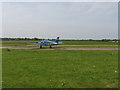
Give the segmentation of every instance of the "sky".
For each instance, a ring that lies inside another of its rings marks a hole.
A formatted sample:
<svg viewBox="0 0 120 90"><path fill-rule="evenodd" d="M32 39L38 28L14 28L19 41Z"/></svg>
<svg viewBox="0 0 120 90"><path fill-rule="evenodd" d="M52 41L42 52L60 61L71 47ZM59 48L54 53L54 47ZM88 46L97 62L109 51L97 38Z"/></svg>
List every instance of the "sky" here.
<svg viewBox="0 0 120 90"><path fill-rule="evenodd" d="M33 38L31 37L44 38L55 38L58 36L62 39L110 39L118 38L118 3L116 2L15 2L7 2L2 4L2 37L28 37Z"/></svg>

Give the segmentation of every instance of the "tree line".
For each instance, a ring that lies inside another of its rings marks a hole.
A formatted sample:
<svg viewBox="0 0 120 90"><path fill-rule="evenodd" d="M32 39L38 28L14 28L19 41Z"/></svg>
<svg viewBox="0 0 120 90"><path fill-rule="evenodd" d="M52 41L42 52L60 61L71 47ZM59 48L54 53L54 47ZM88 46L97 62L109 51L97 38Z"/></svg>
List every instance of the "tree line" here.
<svg viewBox="0 0 120 90"><path fill-rule="evenodd" d="M120 39L103 39L99 40L89 39L60 39L63 41L120 41ZM24 37L26 38L0 38L0 40L7 40L5 41L10 40L43 40L45 39L38 38L34 37L36 38L28 38ZM50 40L56 40L54 39L47 39Z"/></svg>

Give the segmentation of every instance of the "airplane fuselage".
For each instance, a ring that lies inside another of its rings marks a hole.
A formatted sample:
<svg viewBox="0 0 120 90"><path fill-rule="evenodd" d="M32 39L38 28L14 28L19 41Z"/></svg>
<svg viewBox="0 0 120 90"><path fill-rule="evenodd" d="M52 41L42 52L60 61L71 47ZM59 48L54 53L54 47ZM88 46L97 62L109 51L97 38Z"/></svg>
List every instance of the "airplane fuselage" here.
<svg viewBox="0 0 120 90"><path fill-rule="evenodd" d="M28 43L30 44L37 45L41 46L39 47L42 48L42 46L50 46L51 49L53 45L56 45L63 44L61 41L60 43L58 39L60 38L56 39L58 40L53 41L47 40L42 40L41 42L35 43Z"/></svg>

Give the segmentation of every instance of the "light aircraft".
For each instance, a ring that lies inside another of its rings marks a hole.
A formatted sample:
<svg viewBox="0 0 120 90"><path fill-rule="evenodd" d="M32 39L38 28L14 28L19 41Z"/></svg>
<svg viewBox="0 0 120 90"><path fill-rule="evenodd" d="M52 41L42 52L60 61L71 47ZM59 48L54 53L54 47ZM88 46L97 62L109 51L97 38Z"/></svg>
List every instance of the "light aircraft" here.
<svg viewBox="0 0 120 90"><path fill-rule="evenodd" d="M42 42L34 43L29 43L27 44L40 45L40 48L42 48L42 46L50 46L51 49L53 45L55 45L64 44L62 42L58 42L60 41L58 36L57 39L55 41L45 40L40 41Z"/></svg>

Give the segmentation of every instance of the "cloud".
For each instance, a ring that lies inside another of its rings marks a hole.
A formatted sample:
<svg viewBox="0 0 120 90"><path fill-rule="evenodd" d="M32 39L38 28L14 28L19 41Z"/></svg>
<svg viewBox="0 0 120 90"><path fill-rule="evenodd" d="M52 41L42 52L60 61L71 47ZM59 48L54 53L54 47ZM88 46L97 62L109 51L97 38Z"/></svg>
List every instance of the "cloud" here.
<svg viewBox="0 0 120 90"><path fill-rule="evenodd" d="M95 2L96 3L91 2L87 3L83 2L75 3L77 2L67 2L61 3L63 2L57 3L51 3L53 2L47 3L49 2L44 3L40 2L42 3L4 3L3 6L3 37L34 37L49 38L53 38L59 36L63 37L64 38L73 38L77 39L88 38L100 39L101 38L117 38L117 3L109 3L105 2L101 3Z"/></svg>
<svg viewBox="0 0 120 90"><path fill-rule="evenodd" d="M1 0L1 2L119 2L119 0L56 0L58 1L54 0Z"/></svg>
<svg viewBox="0 0 120 90"><path fill-rule="evenodd" d="M0 37L2 37L2 3L0 3Z"/></svg>

